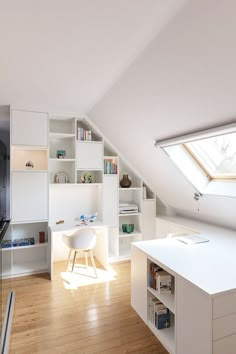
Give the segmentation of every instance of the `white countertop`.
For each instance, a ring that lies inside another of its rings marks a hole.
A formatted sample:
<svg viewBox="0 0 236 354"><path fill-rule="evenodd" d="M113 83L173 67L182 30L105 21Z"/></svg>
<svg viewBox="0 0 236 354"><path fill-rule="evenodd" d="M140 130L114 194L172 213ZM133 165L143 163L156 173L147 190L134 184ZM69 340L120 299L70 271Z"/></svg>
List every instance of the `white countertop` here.
<svg viewBox="0 0 236 354"><path fill-rule="evenodd" d="M96 228L107 227L107 225L104 225L101 221L97 220L92 222L89 222L86 226L85 224L81 224L81 222L77 220L65 220L64 223L60 224L52 223L49 224L49 229L50 227L51 232L58 232L65 231L68 235L71 234L72 234L79 229L84 228Z"/></svg>
<svg viewBox="0 0 236 354"><path fill-rule="evenodd" d="M236 232L231 230L222 228L188 219L176 217L159 217L160 219L168 221L180 226L190 228L200 233L201 235L210 240L210 242L202 243L191 245L187 245L173 238L167 238L156 240L136 242L133 244L156 260L158 264L168 267L172 272L188 280L209 294L212 295L228 291L236 290Z"/></svg>

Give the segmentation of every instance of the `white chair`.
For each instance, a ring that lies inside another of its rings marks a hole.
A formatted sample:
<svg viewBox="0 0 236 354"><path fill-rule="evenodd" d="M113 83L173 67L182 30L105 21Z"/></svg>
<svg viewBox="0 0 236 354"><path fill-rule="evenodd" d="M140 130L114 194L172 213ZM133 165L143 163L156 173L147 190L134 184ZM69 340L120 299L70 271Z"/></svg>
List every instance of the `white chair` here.
<svg viewBox="0 0 236 354"><path fill-rule="evenodd" d="M97 272L95 262L93 256L92 250L95 246L96 242L96 233L94 229L90 228L85 228L77 230L74 234L70 235L63 234L63 241L70 250L69 253L67 267L67 271L69 266L72 251L74 251L74 254L72 267L72 271L73 273L76 257L76 252L81 251L85 252L85 263L87 267L88 265L88 254L90 255L91 261L94 271L96 278L97 276Z"/></svg>

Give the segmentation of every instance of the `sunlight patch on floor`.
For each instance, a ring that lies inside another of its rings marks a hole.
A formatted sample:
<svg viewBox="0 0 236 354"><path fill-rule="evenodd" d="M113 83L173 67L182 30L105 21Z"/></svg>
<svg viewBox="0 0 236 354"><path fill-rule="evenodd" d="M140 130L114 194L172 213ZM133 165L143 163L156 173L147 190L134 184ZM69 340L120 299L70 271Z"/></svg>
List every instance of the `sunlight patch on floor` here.
<svg viewBox="0 0 236 354"><path fill-rule="evenodd" d="M94 284L106 282L115 280L117 277L117 273L109 266L108 270L97 268L97 278L95 275L94 270L92 266L85 267L84 265L76 264L72 273L70 267L69 270L65 272L61 272L60 274L61 278L63 281L65 289L76 289L80 287Z"/></svg>

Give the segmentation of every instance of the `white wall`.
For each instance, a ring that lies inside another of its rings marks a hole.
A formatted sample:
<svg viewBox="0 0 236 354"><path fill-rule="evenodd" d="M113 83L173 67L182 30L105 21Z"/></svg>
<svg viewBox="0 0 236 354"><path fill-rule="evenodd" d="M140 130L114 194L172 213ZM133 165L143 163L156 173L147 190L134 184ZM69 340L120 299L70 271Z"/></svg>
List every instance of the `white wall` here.
<svg viewBox="0 0 236 354"><path fill-rule="evenodd" d="M101 188L96 185L87 185L83 184L79 185L71 184L73 185L64 185L54 184L50 185L49 194L49 220L52 225L59 220L72 220L70 221L79 220L80 214L91 215L98 212L98 219L102 219L102 212L100 208Z"/></svg>
<svg viewBox="0 0 236 354"><path fill-rule="evenodd" d="M90 116L105 134L113 143L154 187L156 192L162 201L177 209L179 213L185 213L197 218L203 219L236 228L236 199L228 199L212 197L204 197L200 202L200 211L197 210L197 205L193 198L193 188L182 176L163 153L154 147L153 138L165 138L192 131L209 127L234 120L236 116L236 48L235 44L236 22L236 0L191 0L175 18L166 29L162 31L122 77L95 107L90 111Z"/></svg>

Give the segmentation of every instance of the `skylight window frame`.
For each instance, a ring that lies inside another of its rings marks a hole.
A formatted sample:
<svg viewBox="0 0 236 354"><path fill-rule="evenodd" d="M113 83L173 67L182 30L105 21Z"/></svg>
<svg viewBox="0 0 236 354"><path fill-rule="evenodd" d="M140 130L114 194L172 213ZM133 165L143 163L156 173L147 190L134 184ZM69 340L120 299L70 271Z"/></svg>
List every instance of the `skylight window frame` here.
<svg viewBox="0 0 236 354"><path fill-rule="evenodd" d="M189 143L206 138L214 137L225 134L230 133L236 133L236 121L230 123L212 128L197 131L186 134L159 140L155 138L155 142L154 146L161 149L168 157L175 166L181 173L184 178L189 182L200 195L221 197L232 198L236 198L236 178L234 175L222 176L216 176L212 177L210 173L206 170L199 160L184 145L185 143ZM171 155L166 149L175 147L181 147L187 152L189 157L189 161L192 161L192 166L199 166L199 174L202 175L201 179L208 181L205 185L201 181L199 185L199 183L190 179L188 175L185 174L182 167L178 165L178 162L173 159Z"/></svg>
<svg viewBox="0 0 236 354"><path fill-rule="evenodd" d="M186 149L193 159L197 162L199 166L203 171L209 179L209 181L216 180L228 181L236 182L236 173L234 174L225 174L224 176L222 175L212 175L207 169L195 153L190 147L185 144L187 143L183 143L184 148ZM203 140L201 139L197 139L193 141Z"/></svg>

